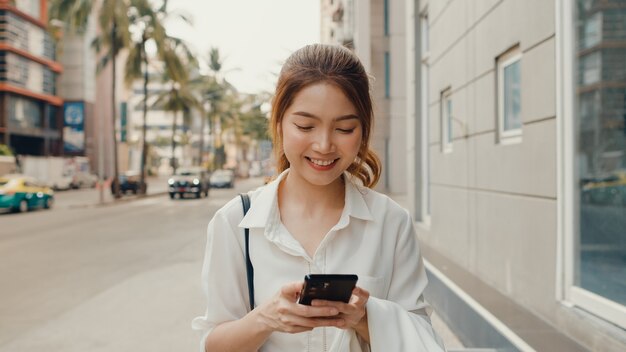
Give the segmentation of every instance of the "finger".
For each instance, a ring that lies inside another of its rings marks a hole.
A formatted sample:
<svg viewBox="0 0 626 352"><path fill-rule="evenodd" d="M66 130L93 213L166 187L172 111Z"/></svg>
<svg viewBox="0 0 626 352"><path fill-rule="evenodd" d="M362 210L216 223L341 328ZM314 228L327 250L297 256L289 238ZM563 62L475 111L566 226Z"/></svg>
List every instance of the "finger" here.
<svg viewBox="0 0 626 352"><path fill-rule="evenodd" d="M299 304L295 304L294 311L297 315L304 317L332 317L337 315L340 311L336 307L330 306L310 306Z"/></svg>
<svg viewBox="0 0 626 352"><path fill-rule="evenodd" d="M369 292L363 289L356 287L353 291L353 293L350 300L350 304L364 305L367 301L369 298Z"/></svg>
<svg viewBox="0 0 626 352"><path fill-rule="evenodd" d="M312 328L326 326L330 326L341 327L345 325L345 320L341 318L319 318L321 317L313 318L309 318L296 315L285 315L281 317L281 322L286 326L294 326L308 328Z"/></svg>
<svg viewBox="0 0 626 352"><path fill-rule="evenodd" d="M345 312L347 308L348 304L345 303L340 301L332 301L316 299L311 302L311 306L318 307L332 307L336 308L339 312Z"/></svg>
<svg viewBox="0 0 626 352"><path fill-rule="evenodd" d="M369 291L368 291L358 286L353 289L352 294L360 297L369 298L370 294Z"/></svg>
<svg viewBox="0 0 626 352"><path fill-rule="evenodd" d="M302 282L293 282L285 285L281 287L281 295L287 297L295 297L299 294L302 289L304 283Z"/></svg>

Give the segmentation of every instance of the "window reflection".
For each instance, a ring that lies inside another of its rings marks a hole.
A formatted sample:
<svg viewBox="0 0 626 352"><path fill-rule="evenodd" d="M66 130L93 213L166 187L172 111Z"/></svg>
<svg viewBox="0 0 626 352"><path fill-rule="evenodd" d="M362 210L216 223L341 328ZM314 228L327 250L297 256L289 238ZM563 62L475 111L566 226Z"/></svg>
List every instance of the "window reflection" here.
<svg viewBox="0 0 626 352"><path fill-rule="evenodd" d="M577 158L579 181L578 186L580 198L579 211L580 216L577 261L576 285L626 306L626 64L626 11L621 0L577 0L576 28L577 34L577 80L576 94Z"/></svg>

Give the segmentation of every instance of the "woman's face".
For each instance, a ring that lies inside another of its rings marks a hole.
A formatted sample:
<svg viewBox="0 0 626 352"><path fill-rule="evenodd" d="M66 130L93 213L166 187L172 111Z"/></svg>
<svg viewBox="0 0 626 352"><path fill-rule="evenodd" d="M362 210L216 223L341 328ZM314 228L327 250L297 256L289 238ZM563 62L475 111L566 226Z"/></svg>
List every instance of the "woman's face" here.
<svg viewBox="0 0 626 352"><path fill-rule="evenodd" d="M280 126L282 135L284 152L290 164L290 174L302 178L312 184L320 186L327 185L338 179L342 174L354 161L358 153L362 139L362 126L357 114L357 110L341 89L332 84L321 82L306 87L296 94L292 104L285 112Z"/></svg>

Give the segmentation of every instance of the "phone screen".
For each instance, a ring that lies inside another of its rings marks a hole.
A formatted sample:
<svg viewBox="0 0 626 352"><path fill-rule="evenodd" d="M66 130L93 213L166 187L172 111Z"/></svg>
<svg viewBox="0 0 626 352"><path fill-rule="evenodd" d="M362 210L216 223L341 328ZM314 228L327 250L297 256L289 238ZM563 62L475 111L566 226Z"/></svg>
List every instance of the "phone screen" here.
<svg viewBox="0 0 626 352"><path fill-rule="evenodd" d="M310 305L312 300L317 299L333 301L341 301L345 303L349 302L352 292L356 285L358 279L358 275L328 274L310 274L305 276L304 281L305 282L299 298L298 303L306 305Z"/></svg>

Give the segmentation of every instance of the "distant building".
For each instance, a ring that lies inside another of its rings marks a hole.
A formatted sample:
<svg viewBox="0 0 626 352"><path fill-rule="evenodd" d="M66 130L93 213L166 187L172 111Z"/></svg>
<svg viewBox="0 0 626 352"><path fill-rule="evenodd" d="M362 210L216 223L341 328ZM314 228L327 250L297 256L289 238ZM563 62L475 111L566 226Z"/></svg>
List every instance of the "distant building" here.
<svg viewBox="0 0 626 352"><path fill-rule="evenodd" d="M64 154L75 156L88 156L91 161L91 170L97 170L97 137L95 131L101 130L103 126L98 126L95 116L96 84L96 54L91 44L96 34L96 12L93 10L84 32L80 33L74 33L66 28L62 28L62 36L59 46L59 60L65 69L58 79L58 86L59 94L64 100L63 110L64 130Z"/></svg>
<svg viewBox="0 0 626 352"><path fill-rule="evenodd" d="M406 162L398 156L406 154L405 108L406 104L405 85L405 64L406 60L405 45L405 22L401 8L390 5L388 1L378 0L357 1L351 0L321 0L321 42L346 46L352 49L360 58L369 74L373 77L372 86L375 114L375 130L372 136L371 145L381 160L383 167L383 173L377 189L396 194L406 193Z"/></svg>
<svg viewBox="0 0 626 352"><path fill-rule="evenodd" d="M197 132L200 128L200 116L197 109L176 112L176 128L175 133L176 148L173 155L171 140L173 131L174 112L168 111L161 107L154 105L159 96L169 91L171 83L164 83L162 75L158 72L161 64L152 60L149 70L149 76L146 124L146 139L151 152L147 160L147 167L153 171L162 174L170 174L172 154L178 166L191 166L193 158L197 156L198 152L193 150L192 143L197 141ZM125 139L129 145L128 154L128 168L139 171L141 163L144 94L143 85L143 78L134 82L132 92L129 96L127 110L127 121L124 126ZM205 125L205 135L208 135L208 125ZM205 137L205 148L209 142L208 137Z"/></svg>
<svg viewBox="0 0 626 352"><path fill-rule="evenodd" d="M63 124L62 113L63 101L57 91L57 78L63 69L61 64L57 61L54 42L47 30L47 0L0 0L0 143L8 145L18 154L41 155L63 155Z"/></svg>

